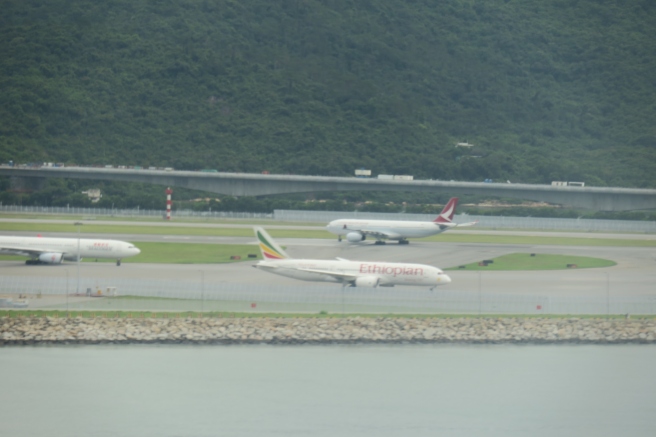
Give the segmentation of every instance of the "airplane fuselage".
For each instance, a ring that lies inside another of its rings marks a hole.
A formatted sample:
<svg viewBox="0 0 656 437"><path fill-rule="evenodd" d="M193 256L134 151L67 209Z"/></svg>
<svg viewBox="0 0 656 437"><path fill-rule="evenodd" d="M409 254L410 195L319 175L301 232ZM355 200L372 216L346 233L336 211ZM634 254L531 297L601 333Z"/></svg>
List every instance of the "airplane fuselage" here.
<svg viewBox="0 0 656 437"><path fill-rule="evenodd" d="M78 253L81 258L101 258L120 259L134 256L140 253L140 250L130 243L117 240L64 238L30 237L18 237L0 236L0 253L5 254L15 254L20 253L26 256L31 256L37 252L45 253L62 254L64 259L69 260L73 260L77 259ZM78 240L79 242L79 253L78 250Z"/></svg>
<svg viewBox="0 0 656 437"><path fill-rule="evenodd" d="M403 285L426 286L433 287L451 282L450 277L437 267L419 264L398 263L325 260L286 259L271 261L261 261L254 266L260 269L283 276L306 281L344 283L349 281L339 279L338 275L346 275L359 278L377 278L378 285L384 286ZM331 272L337 276L331 276Z"/></svg>
<svg viewBox="0 0 656 437"><path fill-rule="evenodd" d="M346 235L351 232L357 232L361 231L374 232L391 235L390 240L410 238L419 238L426 237L444 232L447 228L434 222L393 221L382 220L341 219L330 222L327 226L327 230L332 233L341 236Z"/></svg>

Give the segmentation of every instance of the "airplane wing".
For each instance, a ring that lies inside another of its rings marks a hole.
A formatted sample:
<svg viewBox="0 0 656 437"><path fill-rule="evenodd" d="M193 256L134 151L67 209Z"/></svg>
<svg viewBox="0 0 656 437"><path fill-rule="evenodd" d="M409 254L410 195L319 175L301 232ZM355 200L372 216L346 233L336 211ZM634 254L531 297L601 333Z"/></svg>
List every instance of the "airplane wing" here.
<svg viewBox="0 0 656 437"><path fill-rule="evenodd" d="M478 221L476 221L474 222L464 223L460 224L456 224L456 227L465 227L472 226L478 223Z"/></svg>
<svg viewBox="0 0 656 437"><path fill-rule="evenodd" d="M478 221L474 221L476 222L462 223L455 223L451 222L445 223L436 223L440 228L440 229L444 230L449 228L464 227L472 226L478 223Z"/></svg>
<svg viewBox="0 0 656 437"><path fill-rule="evenodd" d="M357 231L367 236L371 236L377 239L398 239L402 236L396 233L395 233L383 231L376 231L364 229Z"/></svg>
<svg viewBox="0 0 656 437"><path fill-rule="evenodd" d="M305 272L321 274L331 276L341 281L346 282L354 281L357 277L357 275L341 273L332 271L316 269L299 268L295 270L297 270Z"/></svg>
<svg viewBox="0 0 656 437"><path fill-rule="evenodd" d="M0 246L0 253L13 254L13 255L28 256L32 257L40 255L44 253L52 253L54 250L46 250L32 247L10 246Z"/></svg>

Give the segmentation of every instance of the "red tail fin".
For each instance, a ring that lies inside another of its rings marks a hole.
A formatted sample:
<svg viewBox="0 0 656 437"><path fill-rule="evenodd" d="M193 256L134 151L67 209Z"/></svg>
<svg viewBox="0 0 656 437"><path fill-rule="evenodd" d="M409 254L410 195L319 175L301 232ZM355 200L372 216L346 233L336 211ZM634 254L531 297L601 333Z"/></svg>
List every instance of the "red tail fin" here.
<svg viewBox="0 0 656 437"><path fill-rule="evenodd" d="M458 201L458 197L454 197L450 199L434 222L439 223L451 223L453 218Z"/></svg>

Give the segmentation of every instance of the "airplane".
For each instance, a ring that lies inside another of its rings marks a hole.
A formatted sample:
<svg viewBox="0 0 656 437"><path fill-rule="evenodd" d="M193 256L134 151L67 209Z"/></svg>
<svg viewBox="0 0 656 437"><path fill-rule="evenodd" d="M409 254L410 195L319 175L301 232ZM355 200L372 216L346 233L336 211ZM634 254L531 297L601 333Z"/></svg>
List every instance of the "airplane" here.
<svg viewBox="0 0 656 437"><path fill-rule="evenodd" d="M432 291L436 286L451 283L451 278L440 269L429 265L404 263L351 261L341 258L334 260L293 259L289 256L268 234L263 228L255 226L254 230L263 259L253 266L267 272L305 281L324 282L335 282L346 286L375 288L379 287L392 287L396 285L428 286Z"/></svg>
<svg viewBox="0 0 656 437"><path fill-rule="evenodd" d="M116 265L121 266L121 259L137 255L141 251L131 243L115 240L63 238L27 237L20 237L0 236L0 254L10 254L30 257L25 263L29 265L46 264L61 264L63 260L70 261L78 261L78 240L79 242L79 258L107 258L116 259Z"/></svg>
<svg viewBox="0 0 656 437"><path fill-rule="evenodd" d="M437 234L456 227L474 226L477 222L464 223L458 224L452 221L458 201L458 197L453 197L448 202L436 219L432 222L404 221L351 219L341 219L330 222L326 227L329 232L338 235L338 241L342 242L342 236L346 237L347 241L354 243L366 240L367 236L376 238L375 244L385 244L385 239L392 240L398 240L398 244L409 244L408 238L419 238Z"/></svg>

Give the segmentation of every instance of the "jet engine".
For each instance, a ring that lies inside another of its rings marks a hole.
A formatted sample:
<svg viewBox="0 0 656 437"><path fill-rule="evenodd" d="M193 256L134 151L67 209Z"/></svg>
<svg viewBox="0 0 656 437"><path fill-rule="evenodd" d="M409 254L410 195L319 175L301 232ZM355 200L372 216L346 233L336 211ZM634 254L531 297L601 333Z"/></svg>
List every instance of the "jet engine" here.
<svg viewBox="0 0 656 437"><path fill-rule="evenodd" d="M363 241L367 238L366 237L365 235L358 232L349 232L346 236L347 241L355 243L356 242Z"/></svg>
<svg viewBox="0 0 656 437"><path fill-rule="evenodd" d="M365 277L360 277L356 278L354 283L356 287L363 287L376 288L379 284L380 278L373 276L363 276Z"/></svg>
<svg viewBox="0 0 656 437"><path fill-rule="evenodd" d="M38 260L43 263L52 264L60 264L62 261L63 256L62 253L43 253L39 255Z"/></svg>

